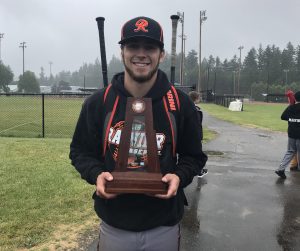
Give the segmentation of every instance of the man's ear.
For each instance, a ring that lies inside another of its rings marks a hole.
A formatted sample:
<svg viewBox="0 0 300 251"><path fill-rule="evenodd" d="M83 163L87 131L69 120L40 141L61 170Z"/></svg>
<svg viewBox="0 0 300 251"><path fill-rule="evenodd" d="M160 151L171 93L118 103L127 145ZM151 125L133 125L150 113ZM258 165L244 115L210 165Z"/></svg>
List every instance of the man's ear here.
<svg viewBox="0 0 300 251"><path fill-rule="evenodd" d="M159 62L162 63L164 61L165 57L165 52L163 49L160 54L160 57Z"/></svg>

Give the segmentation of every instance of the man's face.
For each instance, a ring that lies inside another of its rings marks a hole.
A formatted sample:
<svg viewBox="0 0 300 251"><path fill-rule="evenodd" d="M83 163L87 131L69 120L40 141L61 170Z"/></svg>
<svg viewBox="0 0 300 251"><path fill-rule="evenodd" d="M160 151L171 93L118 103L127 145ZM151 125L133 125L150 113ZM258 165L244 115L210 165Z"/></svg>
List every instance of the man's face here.
<svg viewBox="0 0 300 251"><path fill-rule="evenodd" d="M152 41L145 39L135 39L126 43L122 49L121 53L125 69L129 76L135 81L142 84L152 79L157 72L159 64L163 60L164 56L164 51L161 50L158 44L152 42Z"/></svg>

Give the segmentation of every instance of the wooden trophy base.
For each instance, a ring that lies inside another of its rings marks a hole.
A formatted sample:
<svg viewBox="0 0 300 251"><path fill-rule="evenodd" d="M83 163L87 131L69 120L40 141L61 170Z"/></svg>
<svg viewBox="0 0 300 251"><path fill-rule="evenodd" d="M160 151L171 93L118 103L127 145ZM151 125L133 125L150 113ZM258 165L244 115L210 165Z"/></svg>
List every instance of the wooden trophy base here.
<svg viewBox="0 0 300 251"><path fill-rule="evenodd" d="M147 194L166 194L168 189L168 185L161 181L162 176L161 173L138 172L130 171L126 171L124 172L113 172L111 173L114 178L113 181L106 182L105 192L110 193L122 194L126 193Z"/></svg>

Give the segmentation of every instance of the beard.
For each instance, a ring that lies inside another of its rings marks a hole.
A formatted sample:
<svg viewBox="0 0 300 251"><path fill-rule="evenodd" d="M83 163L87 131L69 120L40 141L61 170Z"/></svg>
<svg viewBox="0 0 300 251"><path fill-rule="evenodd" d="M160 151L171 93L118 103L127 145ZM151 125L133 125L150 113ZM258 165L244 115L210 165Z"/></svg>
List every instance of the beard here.
<svg viewBox="0 0 300 251"><path fill-rule="evenodd" d="M152 79L153 77L157 72L159 65L159 60L155 66L147 75L141 76L136 75L126 64L124 58L123 56L123 58L124 66L126 71L131 78L135 81L140 84L142 84Z"/></svg>

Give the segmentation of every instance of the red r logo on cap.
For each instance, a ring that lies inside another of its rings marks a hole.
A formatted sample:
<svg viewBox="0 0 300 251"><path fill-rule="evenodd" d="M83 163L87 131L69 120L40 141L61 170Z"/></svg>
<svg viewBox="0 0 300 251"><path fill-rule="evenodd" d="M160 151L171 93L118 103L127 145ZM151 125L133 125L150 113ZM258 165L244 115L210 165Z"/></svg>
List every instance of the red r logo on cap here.
<svg viewBox="0 0 300 251"><path fill-rule="evenodd" d="M143 31L143 32L147 32L149 31L145 28L148 27L148 21L144 19L140 19L136 22L135 26L138 28L134 29L134 32Z"/></svg>

